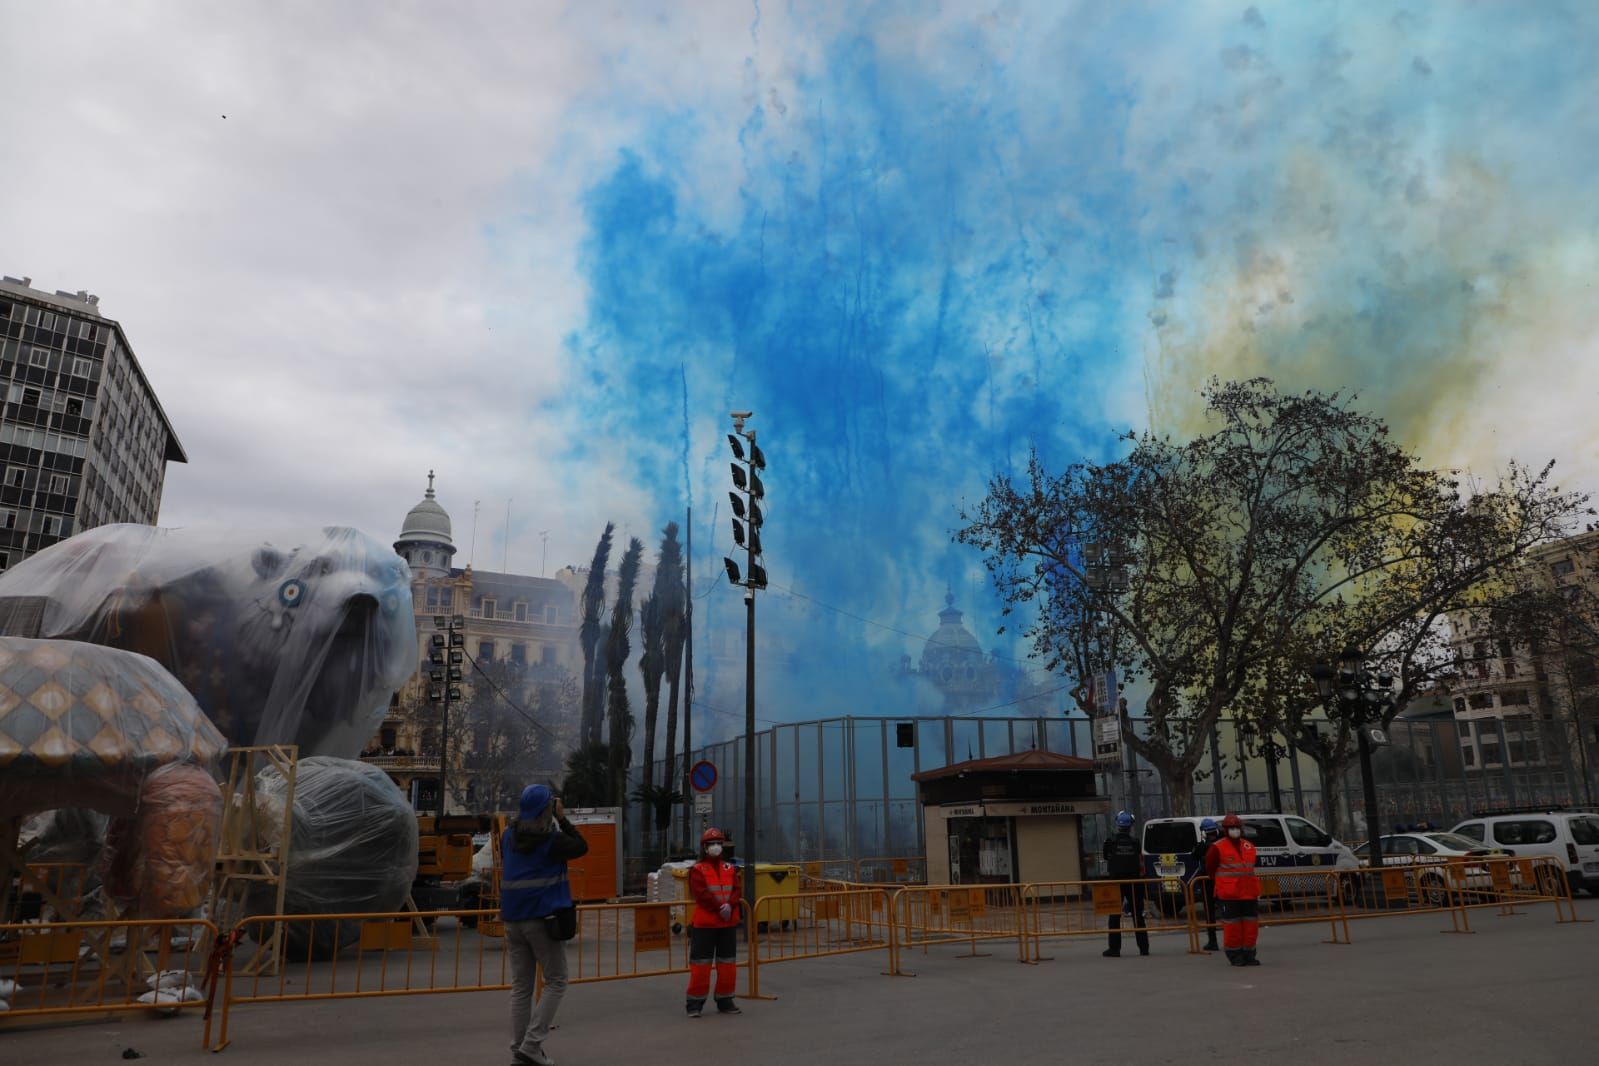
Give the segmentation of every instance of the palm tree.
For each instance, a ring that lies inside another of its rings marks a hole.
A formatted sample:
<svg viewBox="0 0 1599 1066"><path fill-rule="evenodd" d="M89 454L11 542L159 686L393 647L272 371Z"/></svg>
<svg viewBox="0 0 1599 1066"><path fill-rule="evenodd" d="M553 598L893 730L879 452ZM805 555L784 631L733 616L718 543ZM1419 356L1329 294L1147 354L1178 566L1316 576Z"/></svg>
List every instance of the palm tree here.
<svg viewBox="0 0 1599 1066"><path fill-rule="evenodd" d="M600 741L583 745L569 754L566 761L566 774L562 788L562 800L571 807L600 807L608 805L610 797L609 786L609 759L608 746Z"/></svg>
<svg viewBox="0 0 1599 1066"><path fill-rule="evenodd" d="M608 735L610 751L611 792L617 807L624 806L625 772L630 760L630 750L633 725L629 710L625 674L625 665L630 653L629 633L632 627L632 602L643 549L642 543L636 538L631 538L619 567L617 597L612 608L606 651L606 667L609 674Z"/></svg>
<svg viewBox="0 0 1599 1066"><path fill-rule="evenodd" d="M604 673L597 668L596 654L601 642L601 626L604 609L604 586L614 524L608 522L597 544L581 600L581 621L579 635L584 661L581 727L581 743L587 745L600 741L601 708L603 703L601 683Z"/></svg>
<svg viewBox="0 0 1599 1066"><path fill-rule="evenodd" d="M662 662L669 689L667 709L662 787L678 798L675 755L679 703L687 620L682 549L678 539L678 525L670 521L664 529L654 587L662 639ZM656 827L664 831L670 824L671 803L678 802L675 798L665 804L656 803Z"/></svg>

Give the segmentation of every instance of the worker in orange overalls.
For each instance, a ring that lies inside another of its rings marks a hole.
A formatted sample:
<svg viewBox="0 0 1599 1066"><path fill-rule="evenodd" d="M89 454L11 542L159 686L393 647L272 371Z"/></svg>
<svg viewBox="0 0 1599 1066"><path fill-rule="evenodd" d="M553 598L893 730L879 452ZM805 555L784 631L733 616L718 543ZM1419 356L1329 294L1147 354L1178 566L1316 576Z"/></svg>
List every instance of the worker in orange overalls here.
<svg viewBox="0 0 1599 1066"><path fill-rule="evenodd" d="M1224 836L1206 851L1206 872L1212 877L1215 895L1221 911L1225 952L1232 966L1260 966L1257 956L1259 880L1255 873L1257 857L1255 846L1243 837L1243 823L1237 814L1229 812L1222 821Z"/></svg>
<svg viewBox="0 0 1599 1066"><path fill-rule="evenodd" d="M721 830L711 827L703 833L700 844L700 860L689 870L688 881L694 905L690 920L689 979L686 1006L689 1018L700 1018L710 986L713 964L716 972L715 996L718 1013L741 1014L733 998L737 977L736 961L738 928L741 920L740 878L738 868L721 858L726 839Z"/></svg>

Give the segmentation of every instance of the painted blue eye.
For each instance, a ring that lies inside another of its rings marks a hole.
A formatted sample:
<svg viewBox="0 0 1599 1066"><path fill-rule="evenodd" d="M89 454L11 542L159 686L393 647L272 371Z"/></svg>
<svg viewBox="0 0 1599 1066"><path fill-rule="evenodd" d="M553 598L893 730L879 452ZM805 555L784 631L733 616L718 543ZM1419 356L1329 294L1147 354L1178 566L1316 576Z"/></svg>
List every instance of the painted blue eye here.
<svg viewBox="0 0 1599 1066"><path fill-rule="evenodd" d="M285 583L280 587L278 595L281 603L286 607L292 608L298 606L305 593L305 586L300 580L292 580Z"/></svg>

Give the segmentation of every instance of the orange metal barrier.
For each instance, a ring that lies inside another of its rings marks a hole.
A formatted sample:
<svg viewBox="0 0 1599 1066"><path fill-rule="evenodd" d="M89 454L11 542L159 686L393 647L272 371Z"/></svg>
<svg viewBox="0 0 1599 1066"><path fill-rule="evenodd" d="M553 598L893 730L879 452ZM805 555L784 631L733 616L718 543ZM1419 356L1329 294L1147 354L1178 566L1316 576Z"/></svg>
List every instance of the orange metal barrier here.
<svg viewBox="0 0 1599 1066"><path fill-rule="evenodd" d="M1160 912L1161 878L1143 879L1041 882L1023 886L1021 906L1022 918L1018 949L1020 962L1034 963L1050 959L1041 955L1041 943L1045 938L1106 937L1113 932L1108 923L1111 916L1122 916L1119 932L1130 938L1139 932L1161 935L1182 932L1187 936L1189 952L1197 952L1191 905L1186 907L1189 917L1177 916L1166 917ZM1125 911L1129 893L1124 893L1124 887L1141 886L1144 899L1144 915L1128 915Z"/></svg>
<svg viewBox="0 0 1599 1066"><path fill-rule="evenodd" d="M208 921L183 918L162 920L111 920L14 923L0 925L0 971L9 1004L0 1021L139 1010L171 1011L207 1006L203 991L217 938L217 928Z"/></svg>
<svg viewBox="0 0 1599 1066"><path fill-rule="evenodd" d="M286 935L284 963L277 974L233 975L231 951L226 958L222 1020L217 1049L227 1046L229 1014L233 1005L243 1004L502 990L510 989L509 957L501 937L480 932L484 921L497 919L497 911L446 911L251 917L238 925L232 940L269 938L276 927ZM570 984L688 973L688 938L673 935L673 927L686 922L686 903L629 903L579 905L577 936L566 943ZM780 905L793 897L777 897L772 902Z"/></svg>
<svg viewBox="0 0 1599 1066"><path fill-rule="evenodd" d="M887 884L920 885L926 883L926 860L922 857L885 857L860 859L855 863L854 882L861 884Z"/></svg>
<svg viewBox="0 0 1599 1066"><path fill-rule="evenodd" d="M1021 898L1024 886L1020 884L993 884L989 885L955 885L909 886L896 890L892 895L894 933L899 945L896 952L894 975L906 975L899 963L906 946L921 946L925 952L931 945L967 942L969 950L962 958L983 957L989 953L977 951L978 940L1022 939Z"/></svg>
<svg viewBox="0 0 1599 1066"><path fill-rule="evenodd" d="M857 887L838 891L805 892L781 897L764 897L758 900L751 925L747 993L750 998L775 999L760 992L760 967L777 962L883 950L889 953L890 973L897 972L898 944L892 919L894 908L889 889Z"/></svg>

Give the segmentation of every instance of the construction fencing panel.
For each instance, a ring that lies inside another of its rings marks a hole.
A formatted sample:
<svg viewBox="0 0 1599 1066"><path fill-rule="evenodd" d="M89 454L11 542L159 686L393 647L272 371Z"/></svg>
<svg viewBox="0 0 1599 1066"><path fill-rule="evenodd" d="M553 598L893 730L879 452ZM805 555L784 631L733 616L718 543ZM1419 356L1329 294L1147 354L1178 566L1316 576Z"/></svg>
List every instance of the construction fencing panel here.
<svg viewBox="0 0 1599 1066"><path fill-rule="evenodd" d="M898 944L892 919L894 908L890 890L860 886L839 890L807 892L777 897L761 897L757 902L751 926L747 994L753 998L774 998L760 992L760 969L774 963L883 950L888 954L890 974L897 968Z"/></svg>
<svg viewBox="0 0 1599 1066"><path fill-rule="evenodd" d="M9 1006L0 1015L3 1022L113 1012L153 1010L168 1013L207 1006L204 992L218 932L207 920L184 919L160 920L108 920L7 923L0 926L0 999Z"/></svg>

